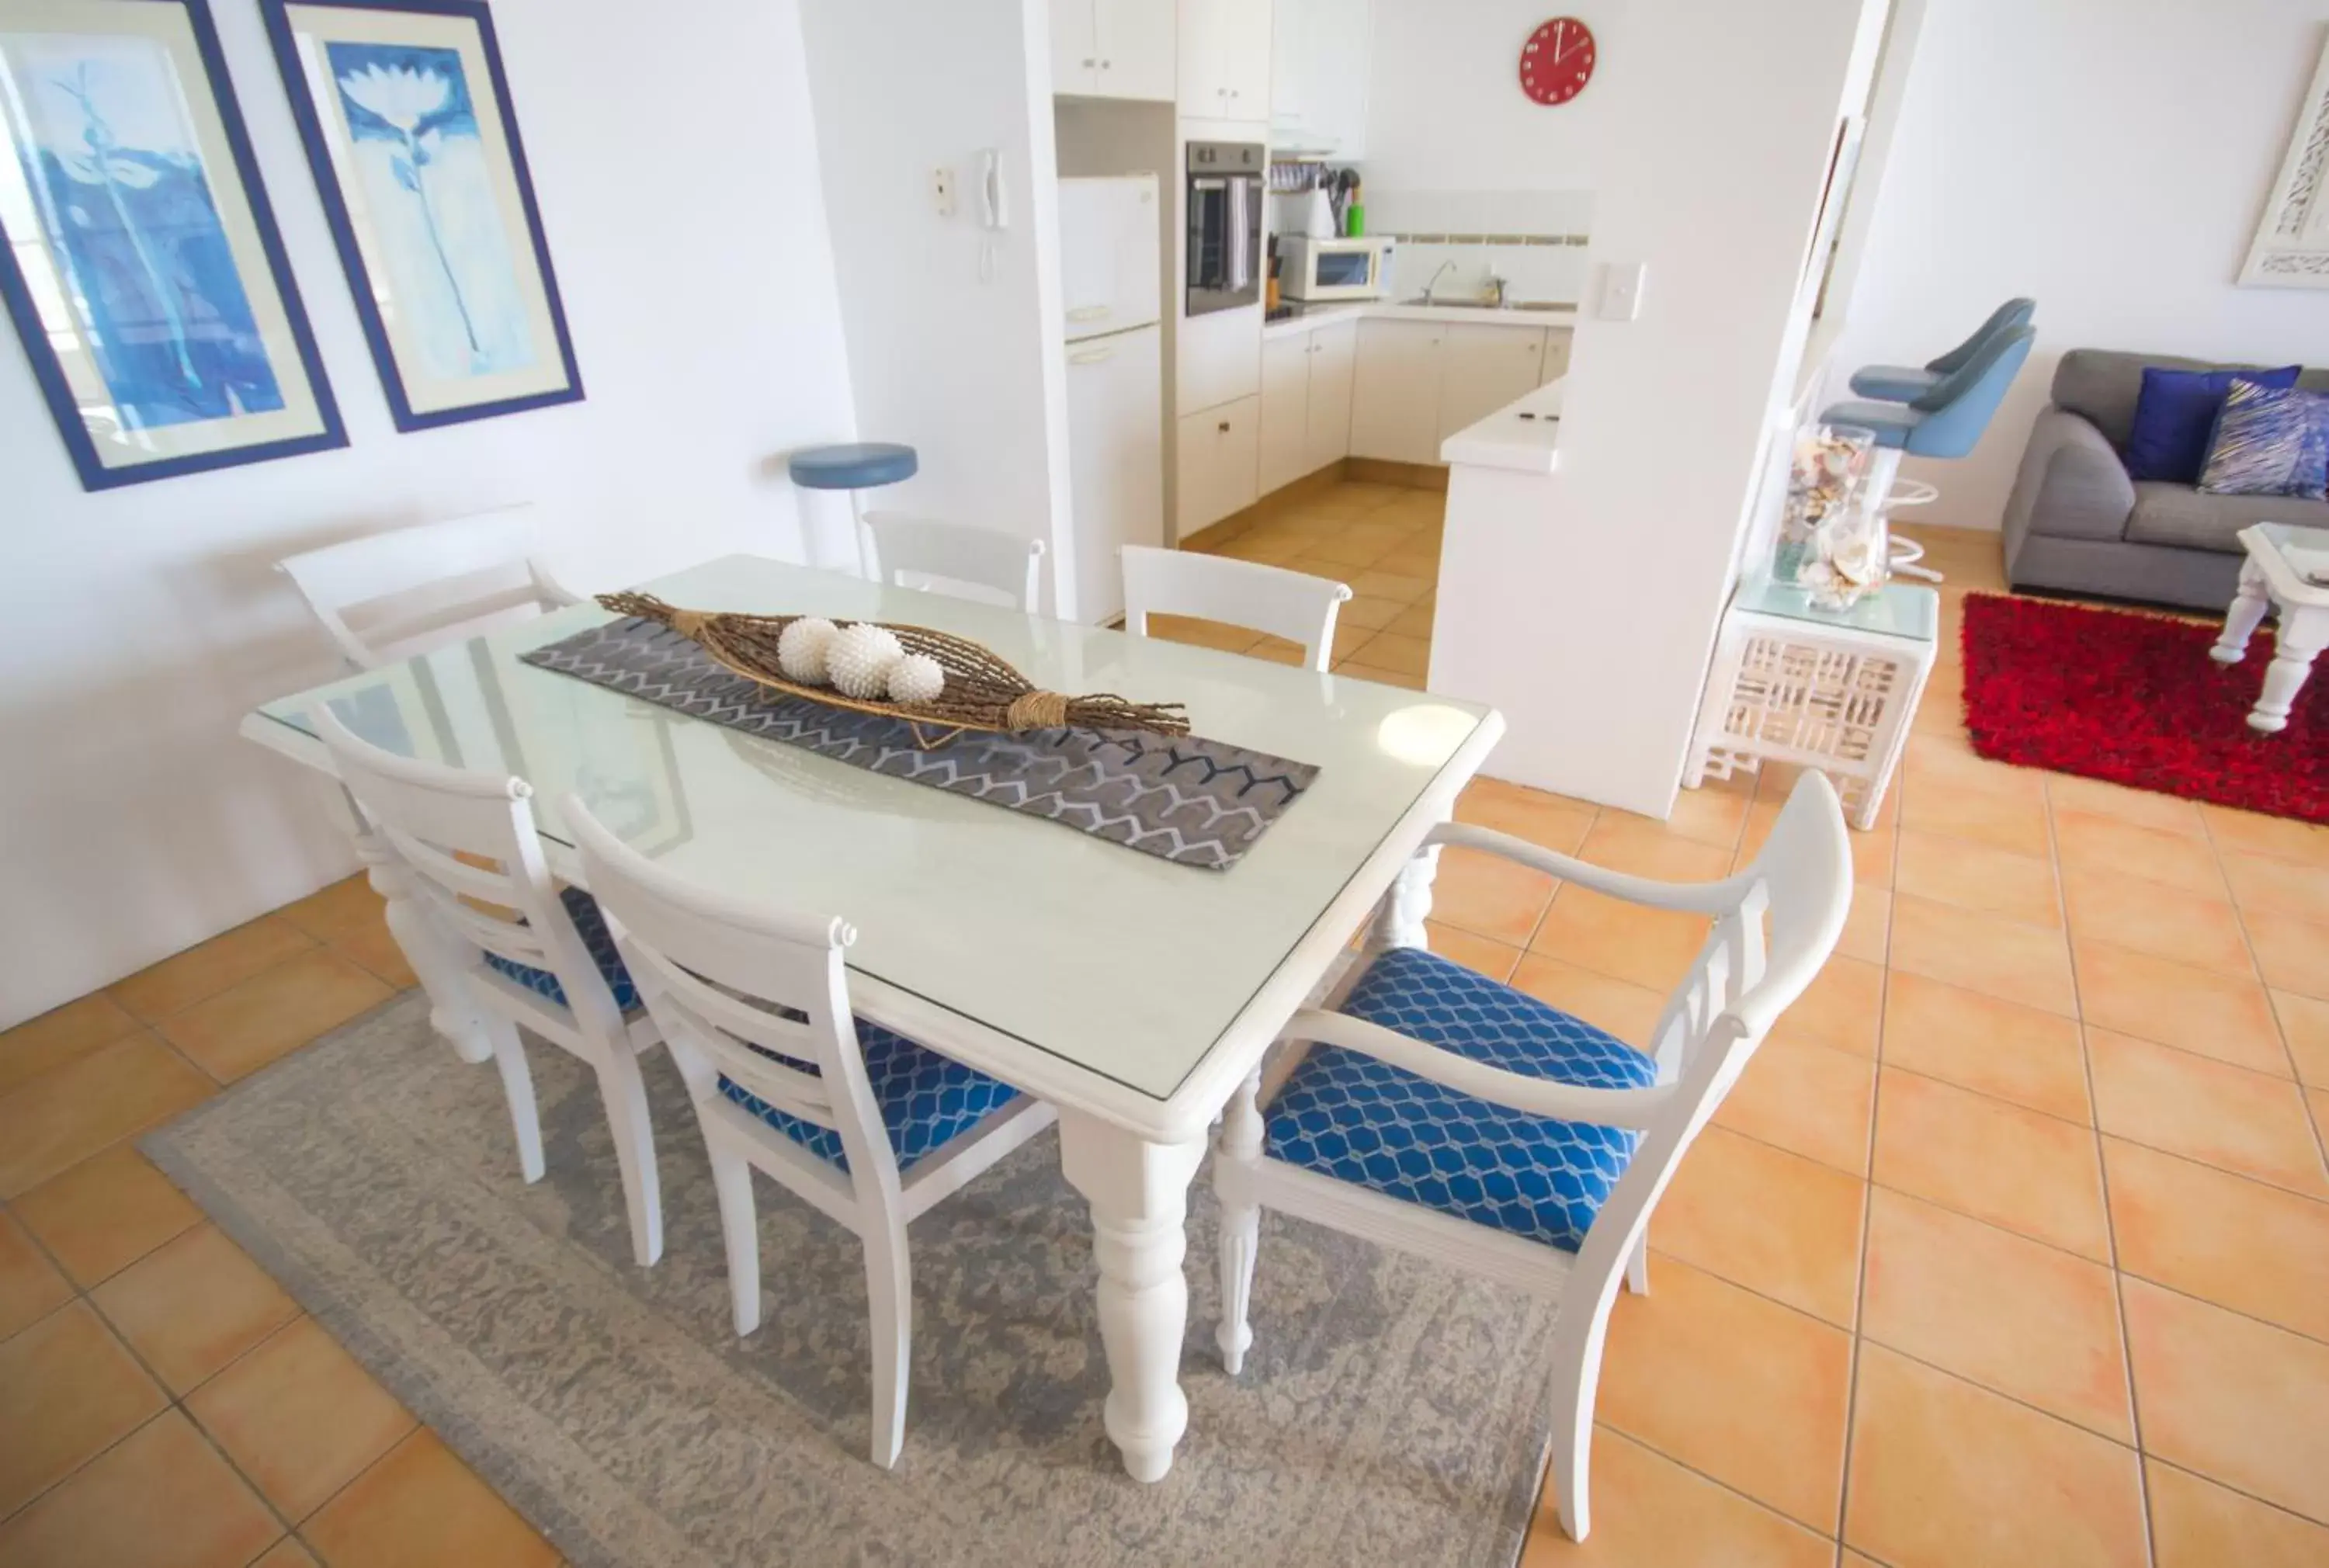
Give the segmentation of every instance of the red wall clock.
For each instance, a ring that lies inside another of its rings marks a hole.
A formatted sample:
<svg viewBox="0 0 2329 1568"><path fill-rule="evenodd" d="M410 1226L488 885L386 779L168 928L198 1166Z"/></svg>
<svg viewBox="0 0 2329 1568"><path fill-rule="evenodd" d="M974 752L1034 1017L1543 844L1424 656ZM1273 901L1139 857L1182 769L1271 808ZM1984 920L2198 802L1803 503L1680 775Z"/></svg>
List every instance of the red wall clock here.
<svg viewBox="0 0 2329 1568"><path fill-rule="evenodd" d="M1591 78L1596 63L1596 43L1589 27L1575 17L1562 17L1545 22L1525 42L1519 58L1519 78L1524 92L1537 104L1550 106L1567 102L1583 89Z"/></svg>

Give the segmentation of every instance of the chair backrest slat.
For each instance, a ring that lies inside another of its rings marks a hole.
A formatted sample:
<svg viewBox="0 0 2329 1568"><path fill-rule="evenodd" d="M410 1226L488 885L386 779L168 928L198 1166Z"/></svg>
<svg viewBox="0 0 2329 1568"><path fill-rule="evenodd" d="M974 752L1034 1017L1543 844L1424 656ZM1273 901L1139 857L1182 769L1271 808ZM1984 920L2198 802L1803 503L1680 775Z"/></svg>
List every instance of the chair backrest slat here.
<svg viewBox="0 0 2329 1568"><path fill-rule="evenodd" d="M1323 671L1328 668L1339 606L1352 596L1352 589L1340 582L1275 567L1223 557L1143 546L1122 547L1127 607L1126 629L1136 635L1148 635L1148 616L1160 614L1180 615L1259 631L1302 644L1307 667Z"/></svg>
<svg viewBox="0 0 2329 1568"><path fill-rule="evenodd" d="M907 576L938 580L938 591L948 591L947 584L973 587L1020 611L1032 614L1041 605L1042 542L985 528L928 520L891 512L872 512L865 517L883 581L896 583Z"/></svg>
<svg viewBox="0 0 2329 1568"><path fill-rule="evenodd" d="M547 611L576 601L552 577L538 554L533 509L518 506L363 537L287 558L277 565L292 580L342 653L358 669L369 669L439 645L529 606Z"/></svg>

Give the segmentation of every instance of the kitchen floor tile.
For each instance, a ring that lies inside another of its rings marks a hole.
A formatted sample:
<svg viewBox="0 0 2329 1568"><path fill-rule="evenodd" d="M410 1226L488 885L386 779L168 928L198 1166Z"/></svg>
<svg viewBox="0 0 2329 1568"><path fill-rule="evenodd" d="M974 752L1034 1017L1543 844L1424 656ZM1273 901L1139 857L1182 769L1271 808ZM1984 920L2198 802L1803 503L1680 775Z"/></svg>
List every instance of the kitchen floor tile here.
<svg viewBox="0 0 2329 1568"><path fill-rule="evenodd" d="M1667 1000L1667 995L1535 953L1524 953L1510 981L1514 987L1613 1035L1637 1048L1646 1049Z"/></svg>
<svg viewBox="0 0 2329 1568"><path fill-rule="evenodd" d="M2329 1562L2329 1528L2151 1459L2145 1462L2156 1568L2317 1568Z"/></svg>
<svg viewBox="0 0 2329 1568"><path fill-rule="evenodd" d="M0 1199L12 1199L105 1148L166 1119L207 1097L216 1086L200 1071L146 1031L142 1030L43 1074L0 1098Z"/></svg>
<svg viewBox="0 0 2329 1568"><path fill-rule="evenodd" d="M93 1291L90 1298L111 1323L174 1392L184 1394L262 1340L297 1313L296 1304L247 1254L213 1225L206 1223L157 1250Z"/></svg>
<svg viewBox="0 0 2329 1568"><path fill-rule="evenodd" d="M2329 1524L2329 1346L2132 1278L2122 1291L2145 1452L2323 1524Z"/></svg>
<svg viewBox="0 0 2329 1568"><path fill-rule="evenodd" d="M2059 927L2062 924L2053 865L2048 859L2007 851L1980 843L1907 828L1901 831L1894 885L1898 891L1963 908L1992 913L2032 926Z"/></svg>
<svg viewBox="0 0 2329 1568"><path fill-rule="evenodd" d="M414 1427L415 1419L312 1319L300 1316L186 1397L185 1408L269 1500L290 1520L302 1520Z"/></svg>
<svg viewBox="0 0 2329 1568"><path fill-rule="evenodd" d="M1571 882L1561 884L1529 944L1531 949L1646 988L1669 991L1683 979L1703 946L1711 922L1699 915L1653 908L1605 896Z"/></svg>
<svg viewBox="0 0 2329 1568"><path fill-rule="evenodd" d="M1433 953L1499 981L1508 981L1523 951L1436 921L1426 921L1429 947Z"/></svg>
<svg viewBox="0 0 2329 1568"><path fill-rule="evenodd" d="M2294 1073L2268 1000L2256 980L2222 974L2103 942L2080 939L2073 943L2082 1013L2087 1023L2285 1077Z"/></svg>
<svg viewBox="0 0 2329 1568"><path fill-rule="evenodd" d="M278 916L320 943L334 943L383 922L385 901L370 885L368 876L361 871L276 911Z"/></svg>
<svg viewBox="0 0 2329 1568"><path fill-rule="evenodd" d="M1894 900L1891 950L1893 968L2068 1016L2077 1016L2077 1002L2069 947L2060 933L1900 893Z"/></svg>
<svg viewBox="0 0 2329 1568"><path fill-rule="evenodd" d="M2047 812L2041 789L2014 785L1967 787L1955 778L1936 782L1911 774L1904 782L1901 823L1905 829L1981 843L2008 852L2043 859L2051 853ZM1928 739L1921 734L1911 741Z"/></svg>
<svg viewBox="0 0 2329 1568"><path fill-rule="evenodd" d="M281 1534L281 1525L184 1416L172 1410L149 1422L0 1528L0 1560L21 1568L85 1568L96 1564L137 1564L140 1568L241 1568Z"/></svg>
<svg viewBox="0 0 2329 1568"><path fill-rule="evenodd" d="M1878 1188L1871 1196L1863 1332L1864 1337L2126 1444L2135 1441L2115 1280L2109 1268L1902 1194Z"/></svg>
<svg viewBox="0 0 2329 1568"><path fill-rule="evenodd" d="M1770 1038L1776 1041L1813 1044L1872 1060L1877 1053L1887 976L1877 963L1837 954L1831 957L1804 992L1773 1025Z"/></svg>
<svg viewBox="0 0 2329 1568"><path fill-rule="evenodd" d="M1183 615L1158 614L1148 616L1146 634L1160 639L1231 653L1243 653L1261 641L1261 634L1252 629Z"/></svg>
<svg viewBox="0 0 2329 1568"><path fill-rule="evenodd" d="M1358 596L1391 599L1405 606L1421 600L1434 587L1432 580L1418 576L1368 569L1346 576L1344 579Z"/></svg>
<svg viewBox="0 0 2329 1568"><path fill-rule="evenodd" d="M1609 811L1599 813L1579 854L1590 862L1629 874L1664 881L1697 882L1720 880L1728 876L1734 857L1729 850L1670 831L1664 824L1629 813Z"/></svg>
<svg viewBox="0 0 2329 1568"><path fill-rule="evenodd" d="M2247 934L2231 905L2219 898L2188 893L2129 874L2073 868L2063 879L2074 941L2098 941L2243 980L2256 978Z"/></svg>
<svg viewBox="0 0 2329 1568"><path fill-rule="evenodd" d="M326 949L306 952L188 1009L165 1021L160 1029L169 1042L222 1083L234 1081L380 1004L394 993L381 981Z"/></svg>
<svg viewBox="0 0 2329 1568"><path fill-rule="evenodd" d="M1405 610L1383 629L1403 635L1429 640L1433 633L1436 612L1431 606L1419 602Z"/></svg>
<svg viewBox="0 0 2329 1568"><path fill-rule="evenodd" d="M123 1143L88 1160L19 1197L13 1206L17 1216L80 1287L92 1286L197 1223L203 1216L194 1205L133 1146Z"/></svg>
<svg viewBox="0 0 2329 1568"><path fill-rule="evenodd" d="M109 987L108 993L128 1011L149 1024L159 1021L316 945L315 939L284 918L269 915L193 946Z"/></svg>
<svg viewBox="0 0 2329 1568"><path fill-rule="evenodd" d="M286 1536L251 1563L249 1568L320 1568L319 1562L296 1536Z"/></svg>
<svg viewBox="0 0 2329 1568"><path fill-rule="evenodd" d="M558 1562L557 1553L431 1432L422 1429L405 1439L305 1523L301 1533L332 1568L401 1568L418 1563L492 1563L496 1568L548 1568Z"/></svg>
<svg viewBox="0 0 2329 1568"><path fill-rule="evenodd" d="M2193 839L2206 837L2202 808L2188 800L2100 780L2068 775L2051 775L2046 780L2049 801L2055 810L2111 818L2129 824Z"/></svg>
<svg viewBox="0 0 2329 1568"><path fill-rule="evenodd" d="M393 935L385 924L379 924L335 940L331 945L332 951L354 962L393 989L402 990L418 984L418 978Z"/></svg>
<svg viewBox="0 0 2329 1568"><path fill-rule="evenodd" d="M2110 1207L2120 1265L2124 1272L2329 1342L2329 1204L2111 1136L2102 1140Z"/></svg>
<svg viewBox="0 0 2329 1568"><path fill-rule="evenodd" d="M1353 662L1411 676L1423 677L1429 673L1430 643L1428 640L1401 634L1386 630L1374 634L1351 653Z"/></svg>
<svg viewBox="0 0 2329 1568"><path fill-rule="evenodd" d="M2132 1450L1881 1347L1868 1344L1861 1357L1844 1540L1894 1568L2145 1568L2147 1546L2136 1454Z"/></svg>
<svg viewBox="0 0 2329 1568"><path fill-rule="evenodd" d="M1604 1426L1595 1427L1588 1476L1592 1512L1589 1543L1581 1545L1562 1536L1555 1512L1559 1501L1550 1476L1539 1500L1538 1514L1517 1568L1829 1568L1834 1553L1832 1542Z"/></svg>
<svg viewBox="0 0 2329 1568"><path fill-rule="evenodd" d="M2206 825L2208 834L2219 850L2284 860L2322 870L2329 870L2329 828L2289 818L2256 813L2204 803L2197 808Z"/></svg>
<svg viewBox="0 0 2329 1568"><path fill-rule="evenodd" d="M2098 1160L2091 1130L1889 1066L1881 1071L1872 1177L1876 1182L2102 1263L2110 1256Z"/></svg>
<svg viewBox="0 0 2329 1568"><path fill-rule="evenodd" d="M1420 691L1426 689L1425 678L1376 668L1353 661L1335 666L1335 672L1353 680L1412 691Z"/></svg>
<svg viewBox="0 0 2329 1568"><path fill-rule="evenodd" d="M137 1020L103 992L95 992L0 1032L0 1097L48 1070L78 1059L138 1029Z"/></svg>
<svg viewBox="0 0 2329 1568"><path fill-rule="evenodd" d="M1343 604L1337 618L1337 626L1349 625L1377 632L1387 627L1412 606L1411 602L1381 596L1361 594Z"/></svg>
<svg viewBox="0 0 2329 1568"><path fill-rule="evenodd" d="M1610 1426L1816 1530L1833 1529L1841 1491L1851 1354L1850 1336L1831 1326L1670 1258L1654 1262L1655 1286L1646 1297L1621 1293L1610 1319L1598 1400L1599 1417Z"/></svg>
<svg viewBox="0 0 2329 1568"><path fill-rule="evenodd" d="M1482 778L1476 779L1461 793L1454 813L1457 821L1504 832L1561 853L1574 856L1582 845L1598 810L1591 804L1499 780Z"/></svg>
<svg viewBox="0 0 2329 1568"><path fill-rule="evenodd" d="M2107 1133L2329 1201L2329 1176L2298 1085L2284 1078L2259 1074L2151 1042L2090 1028L2088 1036L2098 1126Z"/></svg>
<svg viewBox="0 0 2329 1568"><path fill-rule="evenodd" d="M2301 1081L2313 1085L2329 1084L2329 1002L2281 991L2273 991L2269 995L2293 1065Z"/></svg>
<svg viewBox="0 0 2329 1568"><path fill-rule="evenodd" d="M1891 894L1888 888L1862 883L1855 885L1852 906L1836 949L1836 954L1878 964L1886 962L1889 953Z"/></svg>
<svg viewBox="0 0 2329 1568"><path fill-rule="evenodd" d="M2210 844L2177 832L2164 832L2109 816L2076 811L2057 811L2055 829L2060 860L2066 870L2091 869L2135 876L2218 899L2226 898L2227 888Z"/></svg>
<svg viewBox="0 0 2329 1568"><path fill-rule="evenodd" d="M168 1398L86 1302L75 1300L0 1343L0 1517L5 1517L165 1408ZM0 1562L13 1562L2 1549Z"/></svg>
<svg viewBox="0 0 2329 1568"><path fill-rule="evenodd" d="M2068 1120L2090 1123L2084 1049L2079 1027L2072 1019L1896 971L1886 987L1882 1052L1886 1064Z"/></svg>
<svg viewBox="0 0 2329 1568"><path fill-rule="evenodd" d="M1552 897L1556 883L1551 876L1484 851L1451 847L1442 850L1431 890L1431 916L1439 922L1511 946L1526 947Z"/></svg>
<svg viewBox="0 0 2329 1568"><path fill-rule="evenodd" d="M2319 923L2329 923L2329 879L2313 868L2264 856L2222 851L2218 857L2235 899L2245 913L2284 914Z"/></svg>
<svg viewBox="0 0 2329 1568"><path fill-rule="evenodd" d="M0 1340L4 1340L49 1314L74 1296L73 1287L40 1250L21 1225L5 1212L0 1210Z"/></svg>
<svg viewBox="0 0 2329 1568"><path fill-rule="evenodd" d="M1876 1067L1873 1061L1799 1038L1773 1035L1759 1048L1713 1117L1714 1122L1862 1178L1867 1172Z"/></svg>
<svg viewBox="0 0 2329 1568"><path fill-rule="evenodd" d="M1753 778L1743 776L1728 781L1711 781L1699 787L1683 789L1678 793L1673 811L1662 825L1666 831L1730 850L1739 847L1750 808L1754 803ZM1655 820L1640 819L1647 824Z"/></svg>
<svg viewBox="0 0 2329 1568"><path fill-rule="evenodd" d="M1657 1252L1847 1329L1853 1325L1858 1291L1864 1183L1827 1167L1718 1126L1706 1129L1693 1145L1655 1213L1650 1239ZM1651 1291L1659 1289L1654 1259Z"/></svg>
<svg viewBox="0 0 2329 1568"><path fill-rule="evenodd" d="M2258 969L2268 986L2321 999L2329 999L2329 925L2269 913L2249 913L2244 922Z"/></svg>

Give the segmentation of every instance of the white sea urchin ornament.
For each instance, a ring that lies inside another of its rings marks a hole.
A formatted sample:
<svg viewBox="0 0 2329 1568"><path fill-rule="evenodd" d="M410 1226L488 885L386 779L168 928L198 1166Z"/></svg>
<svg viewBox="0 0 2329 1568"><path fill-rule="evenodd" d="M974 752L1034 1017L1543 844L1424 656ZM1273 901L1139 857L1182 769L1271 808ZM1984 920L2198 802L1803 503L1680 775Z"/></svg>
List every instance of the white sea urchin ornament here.
<svg viewBox="0 0 2329 1568"><path fill-rule="evenodd" d="M827 653L838 632L833 622L820 617L802 617L787 624L778 637L778 656L780 671L787 679L804 685L824 685L828 681Z"/></svg>
<svg viewBox="0 0 2329 1568"><path fill-rule="evenodd" d="M905 655L891 667L886 687L890 698L896 702L911 705L924 705L937 701L943 692L945 682L944 669L935 658L919 653Z"/></svg>
<svg viewBox="0 0 2329 1568"><path fill-rule="evenodd" d="M826 671L835 688L844 696L863 700L881 698L885 693L891 668L904 657L902 646L895 635L885 627L859 622L842 628L826 649Z"/></svg>

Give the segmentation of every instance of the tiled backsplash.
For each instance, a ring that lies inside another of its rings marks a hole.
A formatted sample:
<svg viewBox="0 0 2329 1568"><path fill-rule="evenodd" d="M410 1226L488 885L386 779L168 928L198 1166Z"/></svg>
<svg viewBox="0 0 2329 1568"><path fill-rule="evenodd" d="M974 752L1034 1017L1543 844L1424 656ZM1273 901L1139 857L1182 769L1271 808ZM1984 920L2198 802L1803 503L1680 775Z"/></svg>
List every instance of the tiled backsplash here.
<svg viewBox="0 0 2329 1568"><path fill-rule="evenodd" d="M1480 294L1490 274L1504 278L1508 299L1573 302L1583 293L1593 199L1589 192L1368 192L1365 196L1367 232L1399 239L1391 294L1401 299L1420 294L1447 263L1453 262L1434 289L1440 298Z"/></svg>

